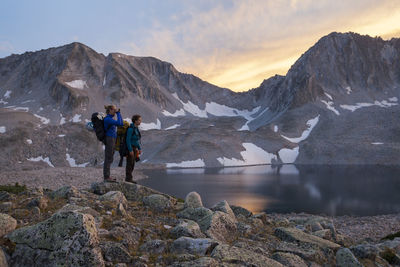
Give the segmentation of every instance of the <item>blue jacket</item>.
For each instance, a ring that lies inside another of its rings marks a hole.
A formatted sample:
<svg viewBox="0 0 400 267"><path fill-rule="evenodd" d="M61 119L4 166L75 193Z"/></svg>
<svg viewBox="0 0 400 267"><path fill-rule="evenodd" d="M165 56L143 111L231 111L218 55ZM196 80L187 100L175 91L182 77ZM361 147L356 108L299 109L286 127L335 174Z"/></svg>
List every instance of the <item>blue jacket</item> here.
<svg viewBox="0 0 400 267"><path fill-rule="evenodd" d="M108 114L104 119L104 128L106 132L106 136L108 136L116 138L117 136L116 126L123 126L123 121L120 112L118 112L116 113L117 117L117 120L114 120L112 115Z"/></svg>
<svg viewBox="0 0 400 267"><path fill-rule="evenodd" d="M141 149L140 141L141 137L141 136L140 132L138 128L134 126L133 122L128 129L127 132L127 134L126 141L129 152L133 151L132 150L132 145L139 149L140 151Z"/></svg>

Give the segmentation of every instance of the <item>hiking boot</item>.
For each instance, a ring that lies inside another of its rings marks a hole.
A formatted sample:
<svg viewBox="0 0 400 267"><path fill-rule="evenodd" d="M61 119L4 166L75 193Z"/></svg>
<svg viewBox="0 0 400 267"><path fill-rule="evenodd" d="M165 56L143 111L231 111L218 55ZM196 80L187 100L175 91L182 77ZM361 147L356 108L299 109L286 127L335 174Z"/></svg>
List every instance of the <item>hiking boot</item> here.
<svg viewBox="0 0 400 267"><path fill-rule="evenodd" d="M132 179L125 179L125 182L137 184L137 182Z"/></svg>
<svg viewBox="0 0 400 267"><path fill-rule="evenodd" d="M109 178L104 178L104 181L107 182L117 182L116 179L117 178L107 177Z"/></svg>

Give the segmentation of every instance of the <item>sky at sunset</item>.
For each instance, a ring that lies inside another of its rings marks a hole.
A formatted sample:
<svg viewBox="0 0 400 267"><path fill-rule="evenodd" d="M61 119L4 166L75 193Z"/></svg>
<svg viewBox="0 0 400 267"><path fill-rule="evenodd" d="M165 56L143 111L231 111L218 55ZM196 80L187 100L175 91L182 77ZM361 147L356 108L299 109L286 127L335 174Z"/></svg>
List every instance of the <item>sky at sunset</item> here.
<svg viewBox="0 0 400 267"><path fill-rule="evenodd" d="M197 0L97 1L88 0L84 1L24 0L18 1L2 0L0 22L0 58L29 51L33 51L66 44L76 41L83 43L101 53L119 52L136 56L153 56L172 63L179 71L193 74L211 83L237 91L244 91L258 86L264 80L276 74L285 75L292 64L319 39L333 31L342 32L350 31L385 38L400 37L400 0L356 0L350 1L332 0L250 0L246 1L222 0Z"/></svg>

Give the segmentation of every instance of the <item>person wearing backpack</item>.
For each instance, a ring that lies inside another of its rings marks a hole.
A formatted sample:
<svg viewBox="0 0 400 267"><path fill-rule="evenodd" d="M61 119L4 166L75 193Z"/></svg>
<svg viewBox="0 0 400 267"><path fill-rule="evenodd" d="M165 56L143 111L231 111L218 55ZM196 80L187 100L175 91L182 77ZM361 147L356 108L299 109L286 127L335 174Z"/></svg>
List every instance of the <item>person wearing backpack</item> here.
<svg viewBox="0 0 400 267"><path fill-rule="evenodd" d="M138 127L141 123L142 120L140 115L134 115L132 118L132 123L128 129L126 137L126 143L128 150L127 158L126 173L126 179L125 179L127 182L136 183L133 179L132 173L134 169L135 165L135 162L140 160L139 156L141 153L141 134Z"/></svg>
<svg viewBox="0 0 400 267"><path fill-rule="evenodd" d="M123 126L123 122L121 114L119 109L117 110L116 105L106 105L105 107L107 115L104 119L105 141L105 156L103 169L104 181L113 182L117 179L110 177L110 167L113 161L116 139L117 137L116 126ZM117 115L117 120L113 120L115 115Z"/></svg>

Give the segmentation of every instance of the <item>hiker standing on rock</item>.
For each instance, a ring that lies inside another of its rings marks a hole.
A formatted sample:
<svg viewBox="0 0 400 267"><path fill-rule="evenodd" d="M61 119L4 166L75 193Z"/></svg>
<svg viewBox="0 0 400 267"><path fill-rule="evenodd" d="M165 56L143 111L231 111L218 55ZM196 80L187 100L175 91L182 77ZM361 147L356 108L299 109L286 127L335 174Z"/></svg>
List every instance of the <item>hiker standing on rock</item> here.
<svg viewBox="0 0 400 267"><path fill-rule="evenodd" d="M138 127L141 123L142 120L140 115L134 115L132 118L132 123L128 129L126 139L127 146L128 150L126 170L126 179L124 179L128 182L137 183L133 181L132 173L134 169L135 165L135 162L140 160L139 156L141 153L141 143L140 145L141 134Z"/></svg>
<svg viewBox="0 0 400 267"><path fill-rule="evenodd" d="M105 142L105 155L103 171L104 179L106 181L116 181L116 179L110 177L110 167L113 161L116 139L117 137L116 126L123 126L123 122L119 108L118 111L115 105L107 105L105 107L107 115L104 119L104 127L106 135ZM117 120L114 120L115 113L117 116Z"/></svg>

